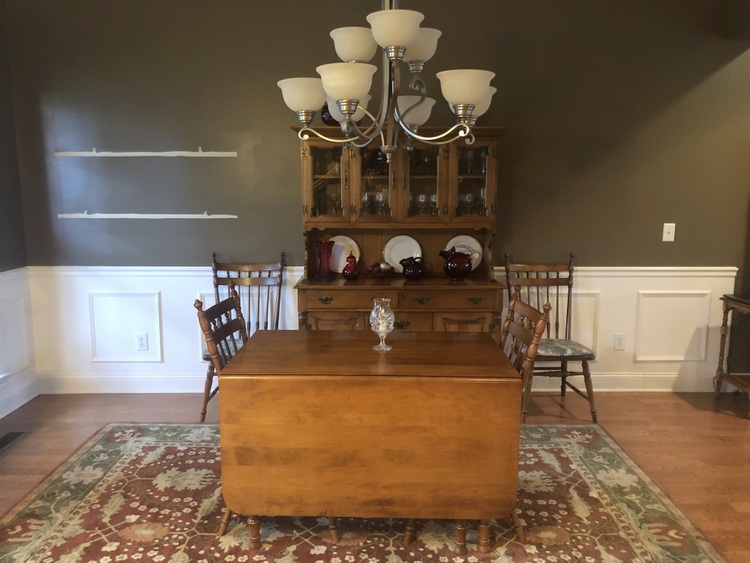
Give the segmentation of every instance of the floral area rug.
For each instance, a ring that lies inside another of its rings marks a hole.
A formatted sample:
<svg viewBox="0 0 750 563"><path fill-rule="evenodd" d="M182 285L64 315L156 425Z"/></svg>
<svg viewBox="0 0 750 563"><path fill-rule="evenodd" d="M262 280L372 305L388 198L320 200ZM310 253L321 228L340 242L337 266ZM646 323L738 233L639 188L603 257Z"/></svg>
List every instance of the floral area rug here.
<svg viewBox="0 0 750 563"><path fill-rule="evenodd" d="M221 539L216 537L223 507L221 492L219 438L217 425L153 425L115 424L105 428L0 522L0 562L48 563L183 562L325 562L342 563L413 562L422 561L451 563L492 561L569 562L688 562L723 561L687 519L598 426L523 425L519 473L518 512L527 533L526 543L517 541L509 519L492 522L492 553L477 553L476 522L468 534L469 555L459 556L453 553L453 522L440 520L418 521L416 539L408 546L403 545L404 520L391 519L340 519L339 524L340 543L331 543L327 518L262 517L261 550L250 550L246 523L240 518Z"/></svg>

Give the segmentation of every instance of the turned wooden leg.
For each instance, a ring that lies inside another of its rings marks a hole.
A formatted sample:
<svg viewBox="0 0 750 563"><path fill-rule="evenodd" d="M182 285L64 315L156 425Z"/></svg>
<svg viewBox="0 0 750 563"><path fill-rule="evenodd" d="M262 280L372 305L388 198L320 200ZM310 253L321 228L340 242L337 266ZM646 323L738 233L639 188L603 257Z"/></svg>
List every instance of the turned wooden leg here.
<svg viewBox="0 0 750 563"><path fill-rule="evenodd" d="M223 536L226 532L229 523L235 514L227 507L225 507L217 534L219 537Z"/></svg>
<svg viewBox="0 0 750 563"><path fill-rule="evenodd" d="M586 388L588 400L589 400L592 419L594 423L597 423L597 416L594 398L593 384L592 383L591 376L589 368L588 361L583 361L582 363L584 382Z"/></svg>
<svg viewBox="0 0 750 563"><path fill-rule="evenodd" d="M482 553L488 553L491 551L490 546L490 522L487 520L482 520L479 524L478 551Z"/></svg>
<svg viewBox="0 0 750 563"><path fill-rule="evenodd" d="M466 539L468 524L467 520L457 520L455 527L455 545L454 552L459 555L463 555L467 554Z"/></svg>
<svg viewBox="0 0 750 563"><path fill-rule="evenodd" d="M714 381L714 390L716 399L720 398L724 373L724 367L725 351L728 332L728 318L730 310L725 300L724 304L723 317L720 333L720 342L718 366Z"/></svg>
<svg viewBox="0 0 750 563"><path fill-rule="evenodd" d="M214 370L213 366L209 361L204 388L204 392L203 403L201 413L201 422L205 422L206 415L207 411L207 406L210 399L212 395L211 396L212 383L213 385Z"/></svg>
<svg viewBox="0 0 750 563"><path fill-rule="evenodd" d="M249 536L251 549L256 550L261 549L260 532L260 528L261 520L259 515L253 515L248 517Z"/></svg>
<svg viewBox="0 0 750 563"><path fill-rule="evenodd" d="M514 509L514 511L511 513L511 517L518 541L525 544L525 535L520 519Z"/></svg>
<svg viewBox="0 0 750 563"><path fill-rule="evenodd" d="M333 543L339 543L339 538L337 528L336 517L329 517L329 528L331 539Z"/></svg>
<svg viewBox="0 0 750 563"><path fill-rule="evenodd" d="M415 529L415 520L412 518L408 519L405 530L404 545L409 545L413 541Z"/></svg>

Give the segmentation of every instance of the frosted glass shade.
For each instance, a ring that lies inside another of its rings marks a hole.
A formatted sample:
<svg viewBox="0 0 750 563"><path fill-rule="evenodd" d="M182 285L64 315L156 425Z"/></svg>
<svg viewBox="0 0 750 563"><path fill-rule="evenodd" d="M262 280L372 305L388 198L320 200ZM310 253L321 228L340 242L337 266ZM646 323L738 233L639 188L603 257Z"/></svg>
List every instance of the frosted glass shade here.
<svg viewBox="0 0 750 563"><path fill-rule="evenodd" d="M473 69L459 69L439 72L435 76L440 80L442 95L448 102L451 107L457 104L472 104L475 106L479 105L485 98L489 92L489 83L496 74L489 71Z"/></svg>
<svg viewBox="0 0 750 563"><path fill-rule="evenodd" d="M491 103L492 98L497 91L497 88L491 86L488 93L485 97L481 103L475 105L472 115L474 117L478 117L486 113Z"/></svg>
<svg viewBox="0 0 750 563"><path fill-rule="evenodd" d="M353 100L362 100L366 96L370 89L373 75L378 68L374 65L362 63L343 62L341 63L334 63L318 66L316 70L322 78L322 85L326 95L334 100L348 99Z"/></svg>
<svg viewBox="0 0 750 563"><path fill-rule="evenodd" d="M344 121L345 117L339 108L336 101L331 98L327 98L327 102L329 113L334 119L340 122ZM372 97L368 93L365 98L359 101L358 106L351 119L356 122L362 119L365 115L364 110Z"/></svg>
<svg viewBox="0 0 750 563"><path fill-rule="evenodd" d="M281 88L284 101L289 108L294 111L317 111L322 107L326 99L326 95L320 78L313 78L302 77L298 78L291 78L278 81L277 85Z"/></svg>
<svg viewBox="0 0 750 563"><path fill-rule="evenodd" d="M367 62L371 60L377 51L378 46L373 37L371 29L366 27L343 27L331 30L330 35L334 42L335 51L341 60L345 62Z"/></svg>
<svg viewBox="0 0 750 563"><path fill-rule="evenodd" d="M417 11L394 9L392 10L384 10L372 13L367 16L367 20L371 27L373 36L378 45L384 48L398 46L405 47L415 41L417 37L420 24L425 16Z"/></svg>
<svg viewBox="0 0 750 563"><path fill-rule="evenodd" d="M408 126L419 125L426 123L430 116L432 108L435 103L435 99L426 97L423 103L412 110L403 119L404 124ZM403 116L406 111L420 100L420 96L399 96L397 99L399 114Z"/></svg>
<svg viewBox="0 0 750 563"><path fill-rule="evenodd" d="M443 34L440 30L429 28L419 28L416 40L410 43L406 47L406 51L403 60L407 62L414 60L417 61L427 61L433 57L436 51L438 39Z"/></svg>

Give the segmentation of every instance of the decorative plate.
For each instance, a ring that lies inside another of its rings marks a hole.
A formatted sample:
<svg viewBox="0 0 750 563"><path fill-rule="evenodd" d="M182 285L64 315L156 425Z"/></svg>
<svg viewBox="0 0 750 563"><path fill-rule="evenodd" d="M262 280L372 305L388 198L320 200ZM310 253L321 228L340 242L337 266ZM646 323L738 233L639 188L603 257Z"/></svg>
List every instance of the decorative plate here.
<svg viewBox="0 0 750 563"><path fill-rule="evenodd" d="M414 239L406 235L397 235L389 240L386 244L383 251L383 257L398 273L402 273L403 269L400 263L401 260L408 257L415 257L422 256L422 251L418 242Z"/></svg>
<svg viewBox="0 0 750 563"><path fill-rule="evenodd" d="M481 264L483 253L481 244L473 237L466 235L458 235L450 240L446 245L445 250L448 250L454 246L457 252L461 252L467 254L471 257L472 266L472 270L474 270Z"/></svg>
<svg viewBox="0 0 750 563"><path fill-rule="evenodd" d="M338 273L341 273L346 265L346 259L351 252L355 258L359 261L360 255L360 249L354 240L347 236L341 235L337 235L329 238L335 243L332 249L331 262L331 270Z"/></svg>

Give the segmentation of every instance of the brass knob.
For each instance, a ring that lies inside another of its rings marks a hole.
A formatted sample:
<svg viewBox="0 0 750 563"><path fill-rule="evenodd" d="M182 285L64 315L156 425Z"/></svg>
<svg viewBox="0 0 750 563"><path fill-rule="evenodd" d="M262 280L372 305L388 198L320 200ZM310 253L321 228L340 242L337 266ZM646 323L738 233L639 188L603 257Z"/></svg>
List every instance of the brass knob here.
<svg viewBox="0 0 750 563"><path fill-rule="evenodd" d="M428 303L429 299L430 298L422 297L415 297L414 300L418 305L425 305Z"/></svg>
<svg viewBox="0 0 750 563"><path fill-rule="evenodd" d="M410 325L410 321L397 321L394 325L396 329L401 330L405 329L406 328Z"/></svg>
<svg viewBox="0 0 750 563"><path fill-rule="evenodd" d="M483 298L479 297L468 297L467 300L468 301L472 304L476 305L480 304L483 300Z"/></svg>
<svg viewBox="0 0 750 563"><path fill-rule="evenodd" d="M323 296L318 298L318 300L321 304L326 305L330 304L333 300L334 298L330 296Z"/></svg>

